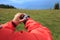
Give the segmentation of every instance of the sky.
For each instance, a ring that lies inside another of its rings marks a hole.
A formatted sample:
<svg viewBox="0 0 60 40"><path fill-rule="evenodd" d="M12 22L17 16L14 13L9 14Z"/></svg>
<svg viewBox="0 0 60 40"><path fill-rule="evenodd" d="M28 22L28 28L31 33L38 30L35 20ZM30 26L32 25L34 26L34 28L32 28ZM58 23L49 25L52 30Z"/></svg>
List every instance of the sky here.
<svg viewBox="0 0 60 40"><path fill-rule="evenodd" d="M13 6L20 9L49 9L53 8L55 3L60 3L60 0L0 0L0 4L12 5Z"/></svg>

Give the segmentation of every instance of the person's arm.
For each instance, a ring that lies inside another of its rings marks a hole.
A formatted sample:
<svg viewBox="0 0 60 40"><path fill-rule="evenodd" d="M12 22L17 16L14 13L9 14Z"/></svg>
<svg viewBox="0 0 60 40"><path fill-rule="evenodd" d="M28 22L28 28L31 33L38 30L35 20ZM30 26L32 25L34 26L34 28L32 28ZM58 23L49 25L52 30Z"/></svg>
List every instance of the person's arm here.
<svg viewBox="0 0 60 40"><path fill-rule="evenodd" d="M52 40L52 38L50 30L46 27L43 26L39 23L30 18L29 17L25 24L25 28L27 29L29 33L36 35L34 36L36 37L41 40L41 39L44 40Z"/></svg>
<svg viewBox="0 0 60 40"><path fill-rule="evenodd" d="M22 14L21 13L17 13L12 20L6 23L1 25L3 29L4 28L11 29L11 30L15 30L15 27L23 21L23 18L21 21L20 17Z"/></svg>
<svg viewBox="0 0 60 40"><path fill-rule="evenodd" d="M15 32L15 27L23 21L23 18L22 20L18 17L20 17L21 13L17 13L12 20L4 24L1 24L0 27L0 40L7 40L11 39L11 38Z"/></svg>

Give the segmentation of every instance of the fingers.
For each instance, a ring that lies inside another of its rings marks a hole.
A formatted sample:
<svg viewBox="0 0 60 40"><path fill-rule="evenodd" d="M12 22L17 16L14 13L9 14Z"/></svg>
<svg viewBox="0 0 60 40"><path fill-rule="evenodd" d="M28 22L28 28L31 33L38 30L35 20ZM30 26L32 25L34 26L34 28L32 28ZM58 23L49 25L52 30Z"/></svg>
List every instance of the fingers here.
<svg viewBox="0 0 60 40"><path fill-rule="evenodd" d="M23 20L20 19L20 16L24 14L22 13L17 13L14 17L12 21L16 24L18 24L22 22Z"/></svg>
<svg viewBox="0 0 60 40"><path fill-rule="evenodd" d="M21 22L22 22L26 19L22 19L20 20L18 21Z"/></svg>
<svg viewBox="0 0 60 40"><path fill-rule="evenodd" d="M14 17L13 21L17 24L18 24L27 20L28 15L27 15L24 13L17 13ZM22 17L22 15L23 15L23 16Z"/></svg>
<svg viewBox="0 0 60 40"><path fill-rule="evenodd" d="M25 14L23 13L18 13L14 16L20 19L23 19L21 17Z"/></svg>

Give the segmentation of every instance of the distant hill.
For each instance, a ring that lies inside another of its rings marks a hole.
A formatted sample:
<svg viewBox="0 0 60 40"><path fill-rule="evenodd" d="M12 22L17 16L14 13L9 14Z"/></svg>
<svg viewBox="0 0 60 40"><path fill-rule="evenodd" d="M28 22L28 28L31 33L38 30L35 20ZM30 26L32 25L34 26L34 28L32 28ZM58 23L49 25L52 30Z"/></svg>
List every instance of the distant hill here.
<svg viewBox="0 0 60 40"><path fill-rule="evenodd" d="M0 4L0 8L14 8L15 10L15 7L11 5Z"/></svg>

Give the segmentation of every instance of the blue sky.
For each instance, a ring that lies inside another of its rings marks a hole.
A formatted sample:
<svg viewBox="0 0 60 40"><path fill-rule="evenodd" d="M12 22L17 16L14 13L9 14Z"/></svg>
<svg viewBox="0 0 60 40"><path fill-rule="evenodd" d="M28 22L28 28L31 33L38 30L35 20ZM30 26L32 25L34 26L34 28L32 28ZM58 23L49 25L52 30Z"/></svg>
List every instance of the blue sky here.
<svg viewBox="0 0 60 40"><path fill-rule="evenodd" d="M12 5L18 8L27 9L46 9L53 8L55 3L58 3L56 2L60 3L60 0L0 0L0 4L7 4Z"/></svg>

